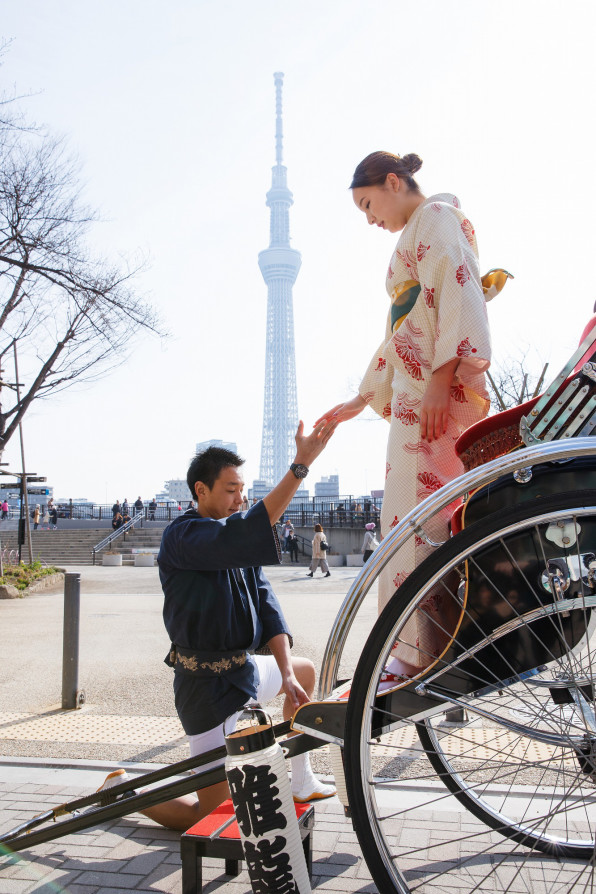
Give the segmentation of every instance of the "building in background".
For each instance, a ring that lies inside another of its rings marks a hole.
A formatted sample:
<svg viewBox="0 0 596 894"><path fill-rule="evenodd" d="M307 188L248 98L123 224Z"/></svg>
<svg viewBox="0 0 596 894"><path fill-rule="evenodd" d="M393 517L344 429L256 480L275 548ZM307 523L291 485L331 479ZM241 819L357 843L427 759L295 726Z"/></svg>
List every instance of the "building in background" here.
<svg viewBox="0 0 596 894"><path fill-rule="evenodd" d="M319 481L315 483L315 497L338 498L340 493L339 488L339 476L337 475L324 476L323 475Z"/></svg>
<svg viewBox="0 0 596 894"><path fill-rule="evenodd" d="M276 95L276 130L275 135L276 163L272 170L272 185L267 194L267 205L270 209L270 246L259 254L259 266L268 289L263 423L260 468L260 480L271 487L283 477L294 457L295 444L294 437L299 419L295 367L295 355L292 289L301 265L301 254L290 246L289 210L293 202L293 196L287 185L286 169L282 162L282 97L283 73L277 72L274 76Z"/></svg>

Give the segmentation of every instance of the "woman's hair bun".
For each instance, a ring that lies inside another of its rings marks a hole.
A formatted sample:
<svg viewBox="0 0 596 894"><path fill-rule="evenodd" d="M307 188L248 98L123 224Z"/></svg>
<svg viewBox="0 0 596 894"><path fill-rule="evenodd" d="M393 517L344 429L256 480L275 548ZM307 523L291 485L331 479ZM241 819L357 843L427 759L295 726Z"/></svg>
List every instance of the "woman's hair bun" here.
<svg viewBox="0 0 596 894"><path fill-rule="evenodd" d="M413 153L402 156L402 161L404 165L412 176L420 169L423 163L419 156Z"/></svg>

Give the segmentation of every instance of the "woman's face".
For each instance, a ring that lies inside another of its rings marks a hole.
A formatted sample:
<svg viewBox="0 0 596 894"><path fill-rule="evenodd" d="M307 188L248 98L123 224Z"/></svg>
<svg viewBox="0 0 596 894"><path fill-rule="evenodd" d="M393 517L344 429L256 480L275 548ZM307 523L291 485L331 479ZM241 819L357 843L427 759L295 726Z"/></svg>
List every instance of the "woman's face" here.
<svg viewBox="0 0 596 894"><path fill-rule="evenodd" d="M393 233L401 231L405 226L411 212L407 198L408 193L402 181L394 174L389 174L384 184L365 187L357 187L352 190L354 202L359 209L365 213L368 223L379 227Z"/></svg>

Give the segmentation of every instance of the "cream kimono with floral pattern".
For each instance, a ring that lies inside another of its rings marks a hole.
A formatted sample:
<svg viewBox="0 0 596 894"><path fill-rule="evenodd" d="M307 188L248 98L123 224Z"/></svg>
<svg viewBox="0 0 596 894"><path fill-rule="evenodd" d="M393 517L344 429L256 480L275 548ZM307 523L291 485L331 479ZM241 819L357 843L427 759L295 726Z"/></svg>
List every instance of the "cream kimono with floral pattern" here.
<svg viewBox="0 0 596 894"><path fill-rule="evenodd" d="M489 403L484 374L490 363L491 349L486 307L478 266L476 237L473 227L461 210L456 196L442 193L428 198L414 211L401 235L390 262L386 284L391 301L384 339L376 352L358 390L370 406L390 423L381 527L383 537L424 498L464 471L453 446L462 431L488 414ZM451 390L448 432L432 443L421 441L419 419L421 402L433 371L455 358L461 358ZM431 550L419 537L409 541L382 572L379 583L379 608L383 607L411 571ZM412 645L420 649L420 654L402 645L398 656L416 666L427 665L439 649L430 622L418 613L409 625ZM441 541L448 537L449 509L426 526L425 531L432 540ZM441 613L440 599L430 600L424 610Z"/></svg>

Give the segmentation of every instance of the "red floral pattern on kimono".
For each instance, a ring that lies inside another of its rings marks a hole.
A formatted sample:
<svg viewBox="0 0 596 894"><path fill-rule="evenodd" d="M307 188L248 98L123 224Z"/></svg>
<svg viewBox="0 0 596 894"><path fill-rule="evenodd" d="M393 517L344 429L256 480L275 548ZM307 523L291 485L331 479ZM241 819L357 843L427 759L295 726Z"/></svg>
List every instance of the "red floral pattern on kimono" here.
<svg viewBox="0 0 596 894"><path fill-rule="evenodd" d="M453 447L461 431L485 416L489 405L484 374L489 365L491 353L485 302L479 274L475 231L454 196L440 193L425 200L412 214L393 252L386 282L390 303L402 284L411 279L422 285L418 299L395 333L391 328L391 309L389 305L384 337L358 389L375 411L390 422L384 499L381 518L381 534L386 535L394 518L404 519L423 499L464 471ZM450 391L448 432L430 444L420 438L420 407L433 372L456 357L460 360ZM379 604L382 608L411 571L432 550L421 537L412 537L387 564L379 579ZM401 644L396 653L413 666L425 666L437 649L436 634L419 612L406 624L407 640L412 646ZM425 525L425 534L433 541L443 541L448 537L449 508ZM417 640L421 648L417 655L414 647Z"/></svg>

